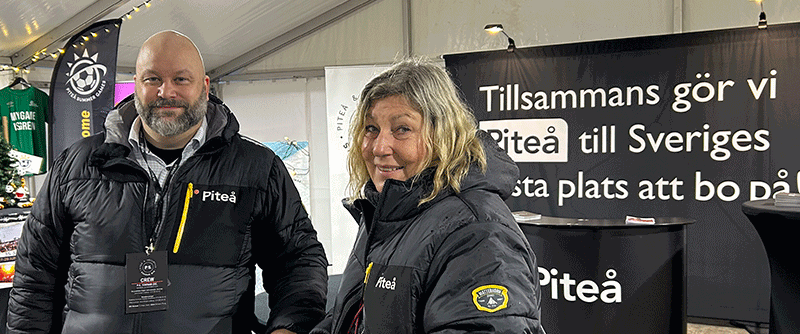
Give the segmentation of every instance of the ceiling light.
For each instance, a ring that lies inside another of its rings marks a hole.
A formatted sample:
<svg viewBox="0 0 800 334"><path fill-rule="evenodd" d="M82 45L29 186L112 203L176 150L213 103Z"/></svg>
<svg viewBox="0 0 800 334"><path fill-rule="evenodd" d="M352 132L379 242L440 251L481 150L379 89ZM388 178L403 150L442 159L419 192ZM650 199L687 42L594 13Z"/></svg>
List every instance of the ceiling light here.
<svg viewBox="0 0 800 334"><path fill-rule="evenodd" d="M509 45L508 44L507 51L509 52L513 52L516 48L516 46L514 40L510 37L508 35L504 30L502 24L487 24L484 28L484 30L492 34L497 34L495 33L501 32L507 37Z"/></svg>
<svg viewBox="0 0 800 334"><path fill-rule="evenodd" d="M503 27L502 24L489 24L484 27L484 29L488 32L489 32L493 34L503 31Z"/></svg>

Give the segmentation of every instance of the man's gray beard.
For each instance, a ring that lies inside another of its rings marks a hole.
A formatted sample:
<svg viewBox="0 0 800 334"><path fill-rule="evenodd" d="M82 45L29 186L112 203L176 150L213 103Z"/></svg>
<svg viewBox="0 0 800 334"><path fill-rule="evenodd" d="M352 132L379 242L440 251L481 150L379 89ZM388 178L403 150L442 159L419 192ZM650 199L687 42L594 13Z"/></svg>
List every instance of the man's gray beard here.
<svg viewBox="0 0 800 334"><path fill-rule="evenodd" d="M185 132L200 122L205 115L207 110L207 103L208 99L204 88L199 97L190 105L186 102L175 100L169 100L160 98L145 106L136 94L134 94L135 107L143 122L161 136L168 137L176 136ZM160 107L182 107L185 111L174 120L170 121L163 118L164 114L169 113L171 117L172 111L166 112L153 111Z"/></svg>

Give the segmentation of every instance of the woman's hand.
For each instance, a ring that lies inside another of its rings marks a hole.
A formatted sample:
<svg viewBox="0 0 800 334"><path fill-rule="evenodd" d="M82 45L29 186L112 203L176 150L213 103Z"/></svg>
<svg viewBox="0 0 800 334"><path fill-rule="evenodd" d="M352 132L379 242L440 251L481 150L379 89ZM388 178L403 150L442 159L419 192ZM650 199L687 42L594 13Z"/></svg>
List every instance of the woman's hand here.
<svg viewBox="0 0 800 334"><path fill-rule="evenodd" d="M274 331L273 330L272 334L297 334L295 333L285 329L279 329Z"/></svg>

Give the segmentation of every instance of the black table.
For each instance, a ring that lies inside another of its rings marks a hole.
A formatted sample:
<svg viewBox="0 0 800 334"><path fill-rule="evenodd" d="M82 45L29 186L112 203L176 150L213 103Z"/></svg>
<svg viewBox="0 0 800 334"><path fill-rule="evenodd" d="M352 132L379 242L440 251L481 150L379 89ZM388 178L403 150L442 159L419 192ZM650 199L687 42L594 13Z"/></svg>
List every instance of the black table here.
<svg viewBox="0 0 800 334"><path fill-rule="evenodd" d="M797 235L792 228L800 226L800 208L782 207L776 207L773 199L752 201L743 203L742 210L754 227L759 235L766 251L770 267L771 278L770 299L770 311L769 330L770 334L795 334L800 333L800 276L798 257Z"/></svg>
<svg viewBox="0 0 800 334"><path fill-rule="evenodd" d="M519 223L537 257L542 296L541 300L542 322L547 334L610 333L686 333L686 225L695 221L683 218L655 218L655 225L625 224L625 219L580 219L547 217Z"/></svg>

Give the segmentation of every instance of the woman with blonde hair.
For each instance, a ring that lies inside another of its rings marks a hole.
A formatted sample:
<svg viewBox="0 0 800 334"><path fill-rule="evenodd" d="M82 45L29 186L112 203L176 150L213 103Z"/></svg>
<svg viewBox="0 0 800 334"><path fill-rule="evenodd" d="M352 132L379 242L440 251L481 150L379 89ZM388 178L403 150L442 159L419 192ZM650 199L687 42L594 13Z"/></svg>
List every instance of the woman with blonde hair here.
<svg viewBox="0 0 800 334"><path fill-rule="evenodd" d="M358 236L342 278L342 283L333 308L312 333L457 333L461 332L544 333L540 324L540 290L535 257L504 200L510 196L518 178L518 167L486 132L477 130L475 118L461 99L451 79L442 67L424 59L411 59L400 62L371 80L364 88L351 124L351 149L347 156L350 176L350 196L344 204L359 223Z"/></svg>

